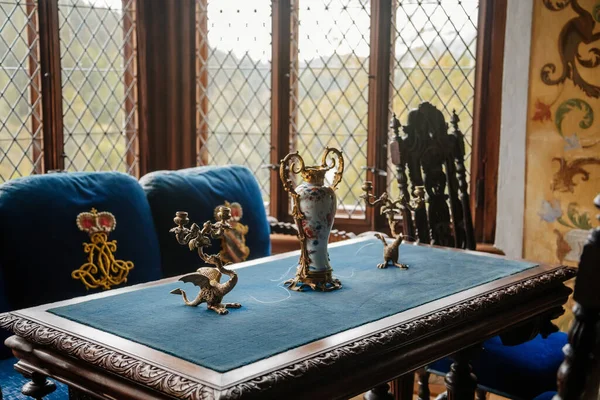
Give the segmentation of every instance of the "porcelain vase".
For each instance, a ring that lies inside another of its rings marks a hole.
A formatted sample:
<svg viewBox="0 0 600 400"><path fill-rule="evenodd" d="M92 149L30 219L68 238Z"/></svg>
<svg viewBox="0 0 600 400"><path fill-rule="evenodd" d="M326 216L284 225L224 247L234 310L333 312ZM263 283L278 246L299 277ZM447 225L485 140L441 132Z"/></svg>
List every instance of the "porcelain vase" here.
<svg viewBox="0 0 600 400"><path fill-rule="evenodd" d="M321 165L317 166L305 166L302 158L296 153L288 154L280 163L280 177L283 183L285 190L289 192L293 201L293 207L292 214L297 225L301 248L301 254L295 278L286 281L286 285L293 290L302 291L308 288L320 291L329 291L341 288L341 282L337 279L333 278L328 251L328 243L335 216L337 201L335 189L341 180L344 165L342 153L336 149L326 148ZM325 185L325 174L336 167L332 184L329 186ZM296 174L302 176L303 182L294 188L291 174Z"/></svg>
<svg viewBox="0 0 600 400"><path fill-rule="evenodd" d="M301 223L305 239L309 266L308 267L309 271L320 272L324 273L332 270L330 263L328 251L328 244L330 232L332 228L336 209L336 195L332 188L315 184L307 183L302 183L295 189L298 194L299 207L304 216L304 218Z"/></svg>

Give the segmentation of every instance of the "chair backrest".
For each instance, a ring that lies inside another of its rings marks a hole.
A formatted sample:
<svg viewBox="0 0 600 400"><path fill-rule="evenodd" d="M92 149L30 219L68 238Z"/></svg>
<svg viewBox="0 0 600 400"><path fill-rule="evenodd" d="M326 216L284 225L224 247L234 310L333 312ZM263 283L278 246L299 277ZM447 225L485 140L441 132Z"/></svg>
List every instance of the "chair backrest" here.
<svg viewBox="0 0 600 400"><path fill-rule="evenodd" d="M114 215L117 224L107 237L108 241L116 240L115 260L133 261L133 268L128 272L125 283L110 285L115 288L161 279L160 253L149 205L144 192L136 179L124 173L112 172L75 172L38 175L15 179L0 185L0 292L4 299L0 299L0 312L14 310L67 299L104 290L100 288L87 289L82 280L73 277L72 272L87 262L90 255L98 256L98 249L85 251L84 244L93 242L89 234L79 229L76 219L80 213L90 212L93 207L99 212L108 212ZM93 258L98 266L98 258Z"/></svg>
<svg viewBox="0 0 600 400"><path fill-rule="evenodd" d="M246 167L237 165L196 167L174 171L158 171L147 174L140 179L140 183L144 189L151 208L161 250L163 272L164 276L173 276L191 272L202 266L202 262L196 253L179 244L169 230L175 226L173 221L176 211L188 211L190 221L196 223L200 226L207 220L215 221L214 210L226 201L230 203L236 202L241 204L243 214L240 222L248 227L248 232L245 236L245 244L250 251L248 259L258 258L270 255L271 249L269 226L259 185L251 171ZM221 249L221 240L213 240L213 246L206 251L210 253L219 253Z"/></svg>
<svg viewBox="0 0 600 400"><path fill-rule="evenodd" d="M581 254L573 297L575 304L573 310L575 318L569 332L569 341L563 350L566 357L558 371L558 393L554 399L559 400L582 399L596 399L600 397L598 389L600 376L600 226L591 232ZM594 201L596 207L600 210L600 193Z"/></svg>
<svg viewBox="0 0 600 400"><path fill-rule="evenodd" d="M459 119L455 112L452 116L453 133L449 133L443 114L427 101L408 113L407 125L403 126L404 136L399 133L400 123L394 115L391 124L397 145L392 147L392 159L397 169L397 178L400 195L409 200L416 186L424 186L426 195L426 207L418 209L413 214L405 208L402 215L405 235L414 240L418 238L421 243L428 243L437 245L467 249L476 249L464 159L464 137L458 126Z"/></svg>

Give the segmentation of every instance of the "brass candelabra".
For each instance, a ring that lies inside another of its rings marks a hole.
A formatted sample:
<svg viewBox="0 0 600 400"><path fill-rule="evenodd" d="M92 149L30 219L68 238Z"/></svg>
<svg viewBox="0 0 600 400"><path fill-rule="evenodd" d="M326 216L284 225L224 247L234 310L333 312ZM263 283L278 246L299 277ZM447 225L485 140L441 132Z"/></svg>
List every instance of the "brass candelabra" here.
<svg viewBox="0 0 600 400"><path fill-rule="evenodd" d="M406 270L409 266L398 262L399 254L399 246L403 240L404 235L396 231L396 223L395 216L401 214L405 209L412 213L423 207L425 203L424 197L425 193L424 186L416 186L413 194L416 198L408 200L402 195L396 200L391 199L388 193L384 192L378 199L372 194L373 186L371 181L365 181L362 187L364 194L359 197L365 200L366 206L376 207L381 205L380 212L386 216L391 233L394 239L389 245L381 234L375 234L384 244L383 262L377 265L378 268L387 268L389 264Z"/></svg>
<svg viewBox="0 0 600 400"><path fill-rule="evenodd" d="M171 291L172 294L181 295L185 304L189 306L197 306L206 301L208 309L222 315L227 314L229 308L241 308L241 303L221 303L223 297L231 291L237 283L238 277L235 271L225 268L220 254L209 255L204 252L204 248L211 245L211 239L220 238L226 230L233 229L229 223L231 216L231 208L220 206L215 214L217 222L206 221L201 229L197 224L193 223L189 229L184 226L190 223L187 212L177 212L174 221L177 226L169 231L175 234L176 240L183 245L188 245L190 250L196 249L201 259L205 262L215 267L200 267L196 272L184 275L178 280L192 283L201 289L196 298L189 300L184 290L178 288ZM221 284L220 279L223 274L230 276L227 282Z"/></svg>

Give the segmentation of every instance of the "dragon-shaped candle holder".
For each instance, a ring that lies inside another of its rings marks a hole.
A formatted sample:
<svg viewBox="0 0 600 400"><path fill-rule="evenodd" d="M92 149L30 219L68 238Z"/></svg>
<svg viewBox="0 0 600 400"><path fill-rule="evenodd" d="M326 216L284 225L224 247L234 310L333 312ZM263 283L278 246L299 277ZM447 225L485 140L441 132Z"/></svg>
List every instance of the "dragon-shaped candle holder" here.
<svg viewBox="0 0 600 400"><path fill-rule="evenodd" d="M393 242L388 244L382 235L378 233L374 235L384 243L384 262L378 264L377 268L387 268L390 264L406 270L409 266L398 262L399 254L399 247L404 237L404 235L396 231L396 215L401 214L403 209L407 209L414 212L424 206L424 186L416 186L414 192L415 199L407 200L404 196L400 196L396 201L391 199L386 191L377 199L371 192L373 188L372 182L367 181L363 184L362 189L365 193L359 197L364 199L367 206L376 207L382 204L380 212L386 216L391 233L394 238Z"/></svg>
<svg viewBox="0 0 600 400"><path fill-rule="evenodd" d="M178 242L183 245L188 245L190 250L197 249L198 254L203 261L215 267L200 267L196 272L184 275L179 280L183 282L190 282L201 288L196 298L190 301L187 297L185 291L178 288L171 291L172 294L181 295L186 305L191 306L197 306L202 303L207 302L207 308L221 315L228 314L228 308L241 308L241 303L221 303L223 297L233 289L239 280L235 271L226 269L223 264L220 254L208 255L204 252L204 248L212 244L211 239L221 238L225 230L233 229L228 222L231 218L231 208L221 206L215 214L217 222L213 224L207 220L201 229L197 224L193 223L189 229L184 226L189 223L188 212L177 212L173 222L178 226L169 230L175 234ZM224 283L220 283L222 274L228 275L230 279Z"/></svg>

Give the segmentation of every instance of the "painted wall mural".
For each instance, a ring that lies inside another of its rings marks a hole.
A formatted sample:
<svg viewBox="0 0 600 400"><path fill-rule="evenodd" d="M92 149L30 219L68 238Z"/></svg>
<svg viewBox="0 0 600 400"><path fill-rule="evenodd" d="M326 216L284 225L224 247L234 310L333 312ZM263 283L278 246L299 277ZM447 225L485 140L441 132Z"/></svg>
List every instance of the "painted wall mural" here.
<svg viewBox="0 0 600 400"><path fill-rule="evenodd" d="M534 6L530 74L529 99L526 151L526 187L524 233L524 257L542 262L577 265L585 241L590 229L598 225L592 200L600 191L600 105L600 0L535 0ZM568 313L558 321L561 329L567 329L572 316Z"/></svg>
<svg viewBox="0 0 600 400"><path fill-rule="evenodd" d="M594 68L600 65L600 49L593 47L589 48L586 55L582 55L580 44L593 44L600 39L600 33L595 32L596 22L600 20L600 8L597 4L589 11L576 0L542 0L545 8L552 11L561 11L570 7L577 15L564 24L560 32L558 43L561 71L558 77L551 76L557 71L556 64L551 62L544 64L541 70L541 77L543 82L548 85L556 85L564 83L567 78L584 91L588 96L596 98L600 97L600 86L589 82L580 72L579 67Z"/></svg>

